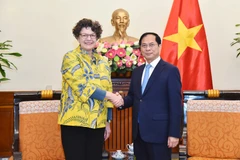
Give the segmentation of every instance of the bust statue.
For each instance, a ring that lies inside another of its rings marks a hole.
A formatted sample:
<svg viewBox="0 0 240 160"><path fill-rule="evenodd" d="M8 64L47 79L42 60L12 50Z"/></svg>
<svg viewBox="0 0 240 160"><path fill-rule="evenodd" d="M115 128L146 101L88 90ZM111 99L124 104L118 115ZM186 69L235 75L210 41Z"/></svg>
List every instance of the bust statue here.
<svg viewBox="0 0 240 160"><path fill-rule="evenodd" d="M128 36L126 32L126 31L128 27L130 22L129 15L127 11L123 9L116 9L112 14L111 24L115 27L115 31L113 35L111 36L100 39L99 42L108 42L112 44L113 43L129 42L133 42L138 41L138 39L133 37Z"/></svg>

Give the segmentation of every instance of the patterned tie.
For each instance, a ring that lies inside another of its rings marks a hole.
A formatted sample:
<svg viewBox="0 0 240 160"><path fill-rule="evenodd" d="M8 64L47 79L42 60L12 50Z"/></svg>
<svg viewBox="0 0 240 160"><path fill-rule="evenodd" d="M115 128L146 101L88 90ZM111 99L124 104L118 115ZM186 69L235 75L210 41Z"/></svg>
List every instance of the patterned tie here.
<svg viewBox="0 0 240 160"><path fill-rule="evenodd" d="M142 93L143 93L147 84L149 77L149 69L151 68L151 64L147 64L145 70L145 72L142 84Z"/></svg>

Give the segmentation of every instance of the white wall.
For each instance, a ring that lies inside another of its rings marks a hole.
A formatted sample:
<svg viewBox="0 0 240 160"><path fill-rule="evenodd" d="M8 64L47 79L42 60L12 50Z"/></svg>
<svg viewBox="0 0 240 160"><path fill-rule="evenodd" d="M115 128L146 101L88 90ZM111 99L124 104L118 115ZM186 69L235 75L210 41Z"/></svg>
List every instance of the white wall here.
<svg viewBox="0 0 240 160"><path fill-rule="evenodd" d="M150 0L146 1L134 0L123 0L119 1L111 0L91 0L87 1L81 0L0 0L0 37L0 42L8 39L13 41L13 51L18 51L23 54L23 58L14 58L10 59L18 66L18 71L7 71L7 75L12 80L0 84L0 90L4 91L37 90L45 89L47 85L51 85L54 90L61 90L61 78L60 69L63 55L68 51L76 47L77 43L71 32L73 27L77 21L85 17L97 20L103 25L104 32L103 37L111 35L114 30L110 23L111 15L114 10L118 8L124 8L129 12L131 21L130 27L128 29L128 34L135 37L139 37L143 32L150 31L156 32L162 37L168 18L173 0ZM200 6L208 40L214 89L240 89L240 71L240 57L236 58L236 47L231 47L230 44L235 36L234 33L240 31L240 28L235 28L235 24L240 22L240 0L199 0Z"/></svg>

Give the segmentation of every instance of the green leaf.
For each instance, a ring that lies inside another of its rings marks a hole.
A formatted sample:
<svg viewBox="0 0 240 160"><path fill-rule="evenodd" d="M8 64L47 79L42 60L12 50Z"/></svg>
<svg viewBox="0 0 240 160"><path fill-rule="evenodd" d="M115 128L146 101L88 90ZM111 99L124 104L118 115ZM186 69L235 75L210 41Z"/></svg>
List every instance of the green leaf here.
<svg viewBox="0 0 240 160"><path fill-rule="evenodd" d="M240 53L239 51L236 57L237 58L240 54Z"/></svg>
<svg viewBox="0 0 240 160"><path fill-rule="evenodd" d="M2 50L11 50L9 48L1 47L0 48Z"/></svg>
<svg viewBox="0 0 240 160"><path fill-rule="evenodd" d="M9 80L11 79L6 78L2 78L1 77L0 82Z"/></svg>
<svg viewBox="0 0 240 160"><path fill-rule="evenodd" d="M126 71L132 71L132 68L126 68Z"/></svg>
<svg viewBox="0 0 240 160"><path fill-rule="evenodd" d="M12 62L9 62L16 70L17 68Z"/></svg>
<svg viewBox="0 0 240 160"><path fill-rule="evenodd" d="M23 55L17 52L10 52L9 54L9 49L10 51L11 47L14 47L9 43L13 42L11 40L7 40L3 42L0 42L0 75L3 77L0 79L0 83L2 81L11 80L7 78L6 77L6 73L4 69L6 68L13 69L13 68L17 69L17 67L10 61L5 57L10 56L20 57ZM5 53L1 53L1 51L3 52Z"/></svg>
<svg viewBox="0 0 240 160"><path fill-rule="evenodd" d="M115 72L118 68L116 63L114 63L111 65L112 71L113 72Z"/></svg>
<svg viewBox="0 0 240 160"><path fill-rule="evenodd" d="M134 48L132 49L137 49L141 47L138 45L134 45L130 47Z"/></svg>
<svg viewBox="0 0 240 160"><path fill-rule="evenodd" d="M231 43L229 44L232 46L236 45L234 44L239 44L240 43L240 39L239 35L240 37L240 32L236 32L238 33L235 33L235 35L239 36L233 39L234 41ZM240 48L238 48L237 51L237 56L236 56L237 58L240 54ZM234 26L239 27L240 25L240 24L237 24Z"/></svg>
<svg viewBox="0 0 240 160"><path fill-rule="evenodd" d="M6 77L6 74L4 68L3 70L1 63L0 66L0 72L2 76L2 77Z"/></svg>
<svg viewBox="0 0 240 160"><path fill-rule="evenodd" d="M10 55L18 57L21 57L23 55L17 52L12 52L14 53L1 53L4 55Z"/></svg>
<svg viewBox="0 0 240 160"><path fill-rule="evenodd" d="M4 41L6 42L2 42L5 43L11 43L13 41L9 40Z"/></svg>
<svg viewBox="0 0 240 160"><path fill-rule="evenodd" d="M240 37L236 38L233 39L236 41L240 41Z"/></svg>
<svg viewBox="0 0 240 160"><path fill-rule="evenodd" d="M233 46L238 43L240 43L240 42L236 41L234 42L233 42L229 45Z"/></svg>
<svg viewBox="0 0 240 160"><path fill-rule="evenodd" d="M6 64L8 68L10 68L10 64L11 62L4 58L0 58L0 61L4 62L4 64ZM10 63L9 64L9 62L10 62Z"/></svg>

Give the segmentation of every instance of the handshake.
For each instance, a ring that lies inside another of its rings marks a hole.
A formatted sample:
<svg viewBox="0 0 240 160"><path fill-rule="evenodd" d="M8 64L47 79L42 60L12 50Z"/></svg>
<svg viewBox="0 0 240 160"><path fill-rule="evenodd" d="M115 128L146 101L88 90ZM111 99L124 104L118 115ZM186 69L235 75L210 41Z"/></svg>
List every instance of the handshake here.
<svg viewBox="0 0 240 160"><path fill-rule="evenodd" d="M106 97L107 99L111 101L114 105L115 106L118 108L119 107L124 105L124 102L122 97L117 91L115 94L111 92L108 92L107 90Z"/></svg>

